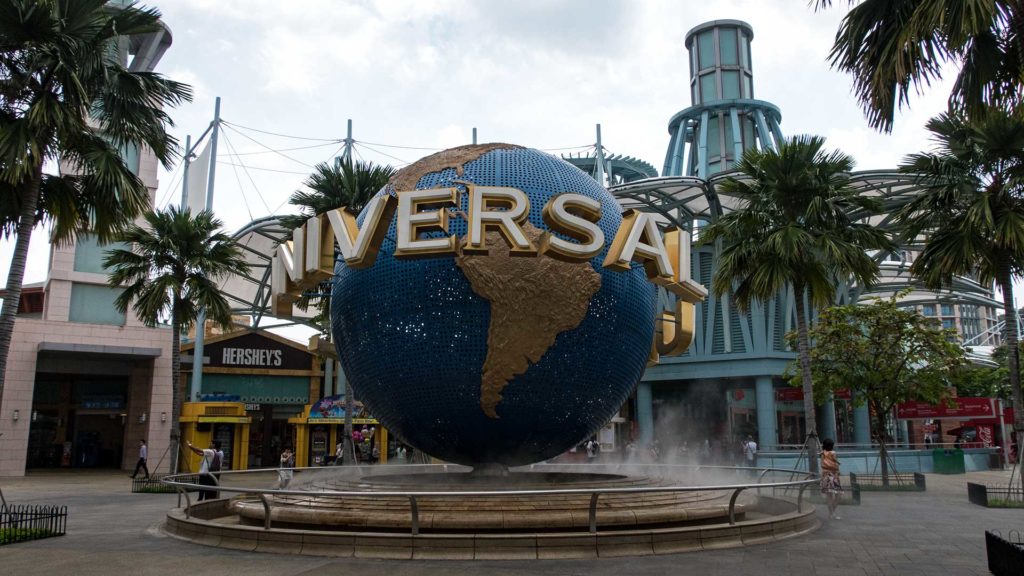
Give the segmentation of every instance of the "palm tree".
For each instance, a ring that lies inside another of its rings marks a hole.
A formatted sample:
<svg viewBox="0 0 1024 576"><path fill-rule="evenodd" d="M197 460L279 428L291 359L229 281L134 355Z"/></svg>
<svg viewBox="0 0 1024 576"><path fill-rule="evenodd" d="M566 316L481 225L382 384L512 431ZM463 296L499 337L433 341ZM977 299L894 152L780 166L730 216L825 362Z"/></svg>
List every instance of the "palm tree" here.
<svg viewBox="0 0 1024 576"><path fill-rule="evenodd" d="M188 208L180 209L172 206L166 211L145 213L143 225L134 224L121 236L121 240L131 245L131 249L121 248L107 251L103 264L109 271L108 280L111 286L125 288L114 304L122 314L130 307L147 326L154 327L169 313L172 331L172 443L176 444L182 397L180 390L180 334L195 324L200 309L205 309L207 317L226 329L230 329L232 317L229 305L216 280L234 274L246 274L249 268L236 241L219 230L222 224L207 210L193 216ZM177 454L172 458L172 470L176 470Z"/></svg>
<svg viewBox="0 0 1024 576"><path fill-rule="evenodd" d="M280 218L284 227L295 228L300 226L310 217L343 207L358 213L373 196L389 182L396 170L390 166L382 166L367 162L345 160L331 164L321 163L316 165L314 171L302 184L309 190L296 190L289 199L289 204L300 207L300 214ZM316 306L317 312L313 320L320 328L322 334L327 340L331 340L330 298L331 282L324 282L315 295L304 295L295 305L305 309L309 306ZM346 401L343 449L343 462L354 463L354 448L352 444L354 396L350 383L346 377L345 397Z"/></svg>
<svg viewBox="0 0 1024 576"><path fill-rule="evenodd" d="M1008 374L1015 412L1015 430L1021 447L1024 434L1024 407L1020 374L1020 355L1012 279L1024 272L1024 114L1000 109L989 109L976 119L957 113L941 114L926 124L937 145L933 152L909 155L900 169L916 175L925 189L897 213L896 222L903 227L908 242L923 236L923 249L909 270L931 288L949 287L954 276L976 276L984 284L996 283L1002 293L1005 318L1004 344L1008 352Z"/></svg>
<svg viewBox="0 0 1024 576"><path fill-rule="evenodd" d="M723 194L739 199L739 206L708 226L702 233L703 243L718 243L718 266L712 281L712 290L717 294L730 293L740 310L747 310L753 301L767 302L790 285L795 294L799 371L798 378L803 385L806 426L810 436L816 440L816 423L809 350L807 301L814 310L833 304L839 284L852 278L860 286L869 286L878 276L878 264L867 252L873 250L890 251L895 247L883 231L855 219L854 213L877 213L878 203L850 188L848 173L854 163L852 158L838 151L823 151L824 139L816 136L796 136L781 144L778 149L747 150L737 167L742 176L729 178L720 187ZM817 473L817 446L812 442L809 459L811 472Z"/></svg>
<svg viewBox="0 0 1024 576"><path fill-rule="evenodd" d="M950 107L976 115L985 106L1007 106L1021 103L1024 78L1024 6L1017 0L847 0L852 8L842 21L829 57L834 68L852 74L855 92L865 111L871 127L891 132L896 107L907 104L911 88L918 90L942 78L943 68L950 61L958 66L959 72L950 97ZM833 0L815 0L816 10L829 7Z"/></svg>
<svg viewBox="0 0 1024 576"><path fill-rule="evenodd" d="M84 233L93 234L102 242L111 240L150 205L149 191L123 160L121 151L129 146L146 145L166 167L175 159L177 143L165 130L172 123L163 109L191 99L191 88L152 73L128 71L113 55L124 37L157 31L161 28L159 12L151 8L109 8L107 0L4 0L0 2L0 226L5 234L17 236L0 317L0 401L3 394L7 362L31 235L37 223L51 222L55 242L65 242ZM45 162L61 161L60 174L44 173Z"/></svg>

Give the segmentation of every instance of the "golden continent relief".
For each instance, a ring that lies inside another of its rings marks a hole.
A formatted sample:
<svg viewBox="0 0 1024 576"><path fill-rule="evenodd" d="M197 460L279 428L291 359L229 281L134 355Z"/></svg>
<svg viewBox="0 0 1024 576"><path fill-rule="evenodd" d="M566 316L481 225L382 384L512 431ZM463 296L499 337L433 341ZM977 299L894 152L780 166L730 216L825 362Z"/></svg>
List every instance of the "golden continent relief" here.
<svg viewBox="0 0 1024 576"><path fill-rule="evenodd" d="M538 362L554 343L559 333L578 327L586 315L590 300L601 287L601 277L588 262L570 263L542 255L535 257L510 256L508 245L497 231L486 234L487 255L458 255L456 262L468 279L474 292L489 301L491 306L487 353L482 371L481 392L481 408L488 417L498 419L496 409L502 398L501 393L513 377L525 373L531 364ZM525 233L534 243L538 244L543 232L528 222L522 226Z"/></svg>

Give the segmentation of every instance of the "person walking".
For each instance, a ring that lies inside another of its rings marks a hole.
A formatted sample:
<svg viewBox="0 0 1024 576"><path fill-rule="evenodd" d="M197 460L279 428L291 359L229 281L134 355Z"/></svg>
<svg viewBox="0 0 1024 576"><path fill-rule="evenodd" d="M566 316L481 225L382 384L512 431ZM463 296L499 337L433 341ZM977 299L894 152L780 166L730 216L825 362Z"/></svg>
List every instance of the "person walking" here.
<svg viewBox="0 0 1024 576"><path fill-rule="evenodd" d="M218 457L217 452L218 447L212 441L207 449L196 448L190 441L186 441L187 447L193 452L201 456L199 467L199 484L205 486L216 486L217 482L210 470ZM217 494L215 490L200 490L198 500L204 500L215 499Z"/></svg>
<svg viewBox="0 0 1024 576"><path fill-rule="evenodd" d="M147 466L148 454L148 448L145 439L139 439L138 460L134 471L131 477L134 480L137 476L141 468L145 473L145 480L150 480L150 473Z"/></svg>
<svg viewBox="0 0 1024 576"><path fill-rule="evenodd" d="M746 466L751 467L755 466L758 446L752 435L748 435L743 443L743 453Z"/></svg>
<svg viewBox="0 0 1024 576"><path fill-rule="evenodd" d="M842 492L842 488L840 480L840 465L834 447L834 441L831 439L824 439L822 443L821 464L821 477L820 484L821 492L825 495L830 517L832 519L839 520L840 516L836 512L839 496Z"/></svg>
<svg viewBox="0 0 1024 576"><path fill-rule="evenodd" d="M285 447L280 457L280 463L278 475L279 479L278 488L283 489L287 488L293 476L293 469L295 465L294 455L290 447Z"/></svg>

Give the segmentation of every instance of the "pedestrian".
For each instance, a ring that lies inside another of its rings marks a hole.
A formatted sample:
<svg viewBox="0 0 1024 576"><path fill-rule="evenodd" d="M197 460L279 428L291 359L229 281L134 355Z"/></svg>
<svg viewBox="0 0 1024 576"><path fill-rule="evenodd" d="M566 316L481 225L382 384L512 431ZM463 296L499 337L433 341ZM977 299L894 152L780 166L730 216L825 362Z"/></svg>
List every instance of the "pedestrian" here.
<svg viewBox="0 0 1024 576"><path fill-rule="evenodd" d="M138 460L134 471L131 476L134 481L141 468L146 473L144 478L146 481L150 480L150 473L147 466L148 454L148 448L145 439L139 439Z"/></svg>
<svg viewBox="0 0 1024 576"><path fill-rule="evenodd" d="M831 518L839 521L840 517L836 512L839 496L842 492L842 488L840 480L840 465L834 447L834 441L831 439L824 439L822 443L821 464L822 473L820 482L821 492L825 495L830 517Z"/></svg>
<svg viewBox="0 0 1024 576"><path fill-rule="evenodd" d="M280 459L280 463L278 475L279 479L278 488L281 489L287 488L293 476L293 469L295 465L294 455L290 447L286 447L282 452Z"/></svg>
<svg viewBox="0 0 1024 576"><path fill-rule="evenodd" d="M334 464L339 466L343 464L344 448L344 443L339 441L336 445L335 456Z"/></svg>
<svg viewBox="0 0 1024 576"><path fill-rule="evenodd" d="M217 456L217 448L213 442L205 449L196 448L190 441L186 441L187 447L193 452L201 456L199 467L199 484L205 486L216 486L218 483L211 472L211 468ZM217 495L215 491L203 489L199 491L199 501L205 500L215 499Z"/></svg>
<svg viewBox="0 0 1024 576"><path fill-rule="evenodd" d="M746 439L743 444L743 452L746 466L751 467L755 466L758 446L751 435L747 435Z"/></svg>

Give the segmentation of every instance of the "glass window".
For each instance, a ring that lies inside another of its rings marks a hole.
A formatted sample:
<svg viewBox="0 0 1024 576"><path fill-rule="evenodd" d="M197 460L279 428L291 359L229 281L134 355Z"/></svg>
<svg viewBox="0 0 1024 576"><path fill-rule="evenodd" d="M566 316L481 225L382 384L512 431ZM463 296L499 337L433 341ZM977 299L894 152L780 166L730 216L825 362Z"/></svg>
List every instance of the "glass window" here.
<svg viewBox="0 0 1024 576"><path fill-rule="evenodd" d="M114 306L114 301L120 294L122 290L106 286L72 283L71 298L69 312L69 321L98 324L125 325L125 315L118 312Z"/></svg>
<svg viewBox="0 0 1024 576"><path fill-rule="evenodd" d="M753 121L749 117L745 118L741 118L741 122L743 133L743 144L744 150L745 150L755 147L754 125Z"/></svg>
<svg viewBox="0 0 1024 576"><path fill-rule="evenodd" d="M720 132L720 121L718 115L712 115L709 119L708 123L707 138L707 151L709 163L715 161L721 155Z"/></svg>
<svg viewBox="0 0 1024 576"><path fill-rule="evenodd" d="M953 314L953 309L952 305L948 304L942 304L941 307L941 312L943 316L952 316Z"/></svg>
<svg viewBox="0 0 1024 576"><path fill-rule="evenodd" d="M716 76L713 72L700 77L701 91L701 103L707 103L718 99L718 96L716 82Z"/></svg>
<svg viewBox="0 0 1024 576"><path fill-rule="evenodd" d="M709 30L698 35L699 59L700 69L713 67L715 63L714 34L714 30Z"/></svg>
<svg viewBox="0 0 1024 576"><path fill-rule="evenodd" d="M691 83L691 102L695 105L699 103L699 96L697 92L697 87L696 83Z"/></svg>
<svg viewBox="0 0 1024 576"><path fill-rule="evenodd" d="M737 36L737 30L734 28L721 28L719 31L719 41L721 56L721 65L738 65Z"/></svg>
<svg viewBox="0 0 1024 576"><path fill-rule="evenodd" d="M122 158L128 167L134 174L138 175L140 164L140 151L138 146L132 142L122 147L119 151Z"/></svg>
<svg viewBox="0 0 1024 576"><path fill-rule="evenodd" d="M736 71L723 71L723 99L733 99L740 98L740 74Z"/></svg>
<svg viewBox="0 0 1024 576"><path fill-rule="evenodd" d="M734 139L732 117L728 114L723 114L722 119L724 127L724 132L725 136L724 141L725 150L724 151L726 155L731 157L733 150Z"/></svg>
<svg viewBox="0 0 1024 576"><path fill-rule="evenodd" d="M744 85L744 89L743 98L753 98L752 85L752 81L750 76L744 73L743 78Z"/></svg>
<svg viewBox="0 0 1024 576"><path fill-rule="evenodd" d="M739 52L740 58L740 62L741 66L745 68L749 67L749 62L748 53L747 49L749 44L749 38L747 34L743 33L740 36L740 42L741 44Z"/></svg>
<svg viewBox="0 0 1024 576"><path fill-rule="evenodd" d="M945 329L955 329L955 320L953 319L943 319L942 322L942 327Z"/></svg>
<svg viewBox="0 0 1024 576"><path fill-rule="evenodd" d="M123 248L127 246L123 243L118 242L100 245L92 234L84 236L76 241L75 245L74 270L80 272L105 274L106 270L103 268L102 263L106 251L116 248Z"/></svg>
<svg viewBox="0 0 1024 576"><path fill-rule="evenodd" d="M927 304L923 305L923 309L922 314L926 316L935 316L935 305L931 304Z"/></svg>

